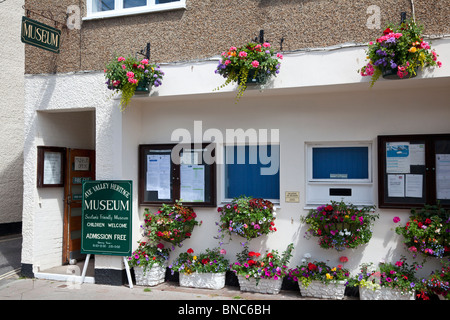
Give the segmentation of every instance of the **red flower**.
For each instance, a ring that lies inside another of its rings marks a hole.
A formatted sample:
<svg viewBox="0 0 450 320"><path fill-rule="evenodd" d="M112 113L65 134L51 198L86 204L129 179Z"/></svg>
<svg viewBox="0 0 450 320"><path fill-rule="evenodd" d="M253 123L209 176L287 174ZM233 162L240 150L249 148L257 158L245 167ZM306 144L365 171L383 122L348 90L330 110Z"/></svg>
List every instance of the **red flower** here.
<svg viewBox="0 0 450 320"><path fill-rule="evenodd" d="M428 217L425 221L426 224L431 224L432 222Z"/></svg>
<svg viewBox="0 0 450 320"><path fill-rule="evenodd" d="M185 234L186 237L190 237L191 235L191 233L187 232Z"/></svg>
<svg viewBox="0 0 450 320"><path fill-rule="evenodd" d="M160 242L157 246L157 248L162 249L164 248L164 245L161 243Z"/></svg>
<svg viewBox="0 0 450 320"><path fill-rule="evenodd" d="M317 266L312 263L308 263L308 269L311 271L317 270Z"/></svg>
<svg viewBox="0 0 450 320"><path fill-rule="evenodd" d="M329 205L325 207L325 210L328 211L333 211L333 207L330 205Z"/></svg>
<svg viewBox="0 0 450 320"><path fill-rule="evenodd" d="M341 256L339 260L340 260L340 262L344 263L348 262L348 258L345 256Z"/></svg>
<svg viewBox="0 0 450 320"><path fill-rule="evenodd" d="M393 30L389 28L388 28L383 31L384 35L386 35L393 32Z"/></svg>
<svg viewBox="0 0 450 320"><path fill-rule="evenodd" d="M191 254L195 251L191 248L189 248L187 251L187 253Z"/></svg>
<svg viewBox="0 0 450 320"><path fill-rule="evenodd" d="M267 256L269 258L273 258L273 257L272 253L268 253Z"/></svg>
<svg viewBox="0 0 450 320"><path fill-rule="evenodd" d="M202 259L202 263L205 264L209 263L210 259L208 258L204 259Z"/></svg>

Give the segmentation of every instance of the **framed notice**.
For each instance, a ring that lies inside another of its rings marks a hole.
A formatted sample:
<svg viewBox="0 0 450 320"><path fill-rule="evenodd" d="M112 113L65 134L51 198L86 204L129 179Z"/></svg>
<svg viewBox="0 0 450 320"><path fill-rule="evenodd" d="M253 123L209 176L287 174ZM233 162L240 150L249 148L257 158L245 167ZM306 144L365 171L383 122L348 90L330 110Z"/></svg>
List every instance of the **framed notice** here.
<svg viewBox="0 0 450 320"><path fill-rule="evenodd" d="M205 206L216 206L216 168L215 161L211 161L215 156L214 144L207 143L197 145L163 144L139 145L139 203L142 205L158 205L164 203L173 203L178 200L186 205Z"/></svg>
<svg viewBox="0 0 450 320"><path fill-rule="evenodd" d="M131 255L132 247L132 237L131 233L132 227L132 181L84 181L82 188L82 209L81 254L95 254L110 255L127 256Z"/></svg>
<svg viewBox="0 0 450 320"><path fill-rule="evenodd" d="M450 160L450 134L432 134L428 135L378 136L378 184L379 208L411 208L420 207L426 204L434 204L439 203L444 206L450 206Z"/></svg>
<svg viewBox="0 0 450 320"><path fill-rule="evenodd" d="M65 160L66 148L56 147L38 146L37 149L38 153L37 164L37 188L50 187L63 187L64 185Z"/></svg>

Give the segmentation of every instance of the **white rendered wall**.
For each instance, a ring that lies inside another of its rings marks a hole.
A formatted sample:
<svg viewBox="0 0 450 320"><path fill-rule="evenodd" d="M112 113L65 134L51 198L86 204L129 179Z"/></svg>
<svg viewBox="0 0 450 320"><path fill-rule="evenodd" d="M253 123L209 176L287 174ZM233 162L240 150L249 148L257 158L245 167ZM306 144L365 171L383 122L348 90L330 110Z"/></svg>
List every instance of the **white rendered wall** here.
<svg viewBox="0 0 450 320"><path fill-rule="evenodd" d="M161 65L166 74L162 86L152 91L150 97L135 97L126 111L120 114L117 98L109 99L102 72L75 73L60 75L26 76L25 141L24 231L23 263L30 263L36 266L50 264L43 253L51 250L51 241L38 250L32 244L44 237L46 230L39 229L39 203L35 186L36 152L41 125L38 120L37 111L57 112L95 110L95 138L97 179L133 179L133 243L140 239L140 222L143 209L137 205L138 175L138 144L171 142L171 134L175 129L184 128L193 132L194 121L202 121L203 129L215 128L223 132L227 129L280 129L280 207L277 220L278 232L252 241L251 246L253 250L277 249L281 251L292 241L296 247L291 264L299 263L303 253L310 253L314 259L321 259L336 263L342 254L350 258L347 267L355 269L362 262L397 259L404 251L399 237L394 233L393 216L400 216L403 222L408 218L409 210L379 210L380 218L376 223L374 237L368 246L352 251L339 252L320 249L315 239L307 240L303 238L306 226L300 224L299 217L305 213L305 142L371 141L374 147L373 155L374 198L376 204L376 136L383 134L449 133L450 107L448 109L450 68L443 68L423 73L414 79L393 82L381 79L372 90L368 88L368 79L360 77L356 71L365 61L364 47L351 47L335 51L285 54L280 75L262 91L249 88L238 104L234 102L235 86L230 86L217 92L212 91L223 83L224 79L214 73L217 61ZM217 242L213 237L218 233L215 223L218 219L216 208L204 208L196 210L203 225L195 229L192 238L173 254L173 259L182 250L192 247L197 251L216 246ZM123 268L120 257L96 256L96 268ZM450 65L450 40L437 40L434 44L444 65ZM240 238L225 246L228 252L227 257L232 261L240 247ZM300 203L285 203L284 191L300 191ZM218 180L218 195L220 204L222 189L220 174ZM51 202L52 210L58 211L59 203Z"/></svg>
<svg viewBox="0 0 450 320"><path fill-rule="evenodd" d="M0 81L2 84L2 90L0 102L0 126L2 130L2 137L0 141L0 224L7 223L18 222L22 221L23 166L23 131L24 85L23 73L24 75L24 44L20 41L21 20L23 13L22 5L25 1L2 1L0 12L0 29L3 37L0 49L0 56L4 61L0 75Z"/></svg>

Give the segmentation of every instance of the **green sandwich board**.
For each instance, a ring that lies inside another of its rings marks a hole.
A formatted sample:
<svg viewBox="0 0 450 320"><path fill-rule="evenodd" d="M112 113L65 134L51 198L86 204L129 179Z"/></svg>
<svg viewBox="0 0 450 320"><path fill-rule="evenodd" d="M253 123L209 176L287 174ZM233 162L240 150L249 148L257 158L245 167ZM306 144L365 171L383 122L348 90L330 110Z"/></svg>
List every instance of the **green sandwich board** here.
<svg viewBox="0 0 450 320"><path fill-rule="evenodd" d="M130 256L132 249L132 237L131 233L132 225L132 181L84 181L82 189L82 221L81 254L97 254L123 256Z"/></svg>

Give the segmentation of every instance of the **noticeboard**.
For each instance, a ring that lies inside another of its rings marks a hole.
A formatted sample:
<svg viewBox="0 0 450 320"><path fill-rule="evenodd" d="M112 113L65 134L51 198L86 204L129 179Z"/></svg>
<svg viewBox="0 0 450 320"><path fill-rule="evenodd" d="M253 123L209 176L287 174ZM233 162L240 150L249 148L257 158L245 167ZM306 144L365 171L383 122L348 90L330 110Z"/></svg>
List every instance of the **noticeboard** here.
<svg viewBox="0 0 450 320"><path fill-rule="evenodd" d="M81 250L81 254L95 254L125 256L131 255L132 201L132 181L111 181L86 181L83 183L82 198L82 227Z"/></svg>

